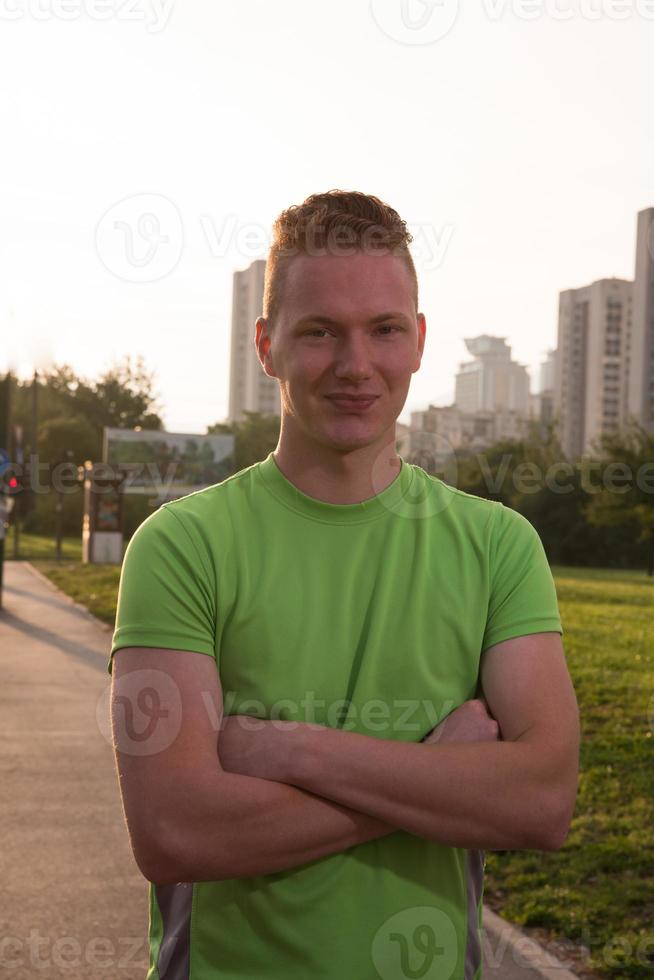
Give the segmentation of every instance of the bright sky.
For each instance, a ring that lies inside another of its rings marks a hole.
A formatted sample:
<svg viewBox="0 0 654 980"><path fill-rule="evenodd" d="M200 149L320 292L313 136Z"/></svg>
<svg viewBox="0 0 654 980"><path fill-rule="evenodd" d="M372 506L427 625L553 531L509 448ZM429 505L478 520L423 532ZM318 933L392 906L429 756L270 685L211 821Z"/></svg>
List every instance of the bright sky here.
<svg viewBox="0 0 654 980"><path fill-rule="evenodd" d="M84 375L95 376L126 353L141 354L156 375L168 430L199 432L227 415L232 274L265 254L272 221L282 208L333 187L374 193L398 209L416 235L415 255L428 341L421 369L414 377L404 412L451 401L458 362L468 359L462 338L487 333L507 337L516 358L534 369L556 341L558 292L607 276L633 277L636 211L654 205L654 127L652 111L653 0L468 0L457 9L456 0L220 0L0 0L0 325L0 368L13 367L23 376L50 362L67 362Z"/></svg>

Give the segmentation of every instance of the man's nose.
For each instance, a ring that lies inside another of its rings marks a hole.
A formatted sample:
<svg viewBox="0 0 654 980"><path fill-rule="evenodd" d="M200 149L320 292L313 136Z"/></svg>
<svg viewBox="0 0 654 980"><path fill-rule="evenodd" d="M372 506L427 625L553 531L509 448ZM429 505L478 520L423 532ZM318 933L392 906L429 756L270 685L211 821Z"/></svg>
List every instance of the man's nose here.
<svg viewBox="0 0 654 980"><path fill-rule="evenodd" d="M338 345L335 360L335 373L337 377L346 378L353 380L362 380L371 376L372 370L370 355L365 337L360 339L349 339Z"/></svg>

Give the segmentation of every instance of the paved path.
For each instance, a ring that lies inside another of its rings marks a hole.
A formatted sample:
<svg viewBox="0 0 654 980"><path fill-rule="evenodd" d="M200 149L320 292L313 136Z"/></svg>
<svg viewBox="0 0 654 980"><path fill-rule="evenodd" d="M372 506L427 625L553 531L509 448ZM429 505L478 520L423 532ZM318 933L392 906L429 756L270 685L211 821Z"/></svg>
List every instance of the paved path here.
<svg viewBox="0 0 654 980"><path fill-rule="evenodd" d="M4 791L0 797L0 940L0 976L18 980L144 980L147 970L147 884L134 862L123 817L112 747L97 721L96 712L107 719L110 678L105 669L112 632L61 593L26 562L7 562L0 625L0 780ZM524 968L526 947L516 948L514 933L489 913L484 941L486 959L485 980L535 980L544 976L564 980L569 976L561 967L549 972Z"/></svg>
<svg viewBox="0 0 654 980"><path fill-rule="evenodd" d="M4 790L0 798L0 881L0 933L4 941L0 976L18 980L60 980L144 980L147 970L147 886L134 861L125 828L111 746L99 731L95 707L111 681L105 665L111 633L35 573L27 562L6 562L0 628L0 781ZM17 940L9 946L7 937Z"/></svg>

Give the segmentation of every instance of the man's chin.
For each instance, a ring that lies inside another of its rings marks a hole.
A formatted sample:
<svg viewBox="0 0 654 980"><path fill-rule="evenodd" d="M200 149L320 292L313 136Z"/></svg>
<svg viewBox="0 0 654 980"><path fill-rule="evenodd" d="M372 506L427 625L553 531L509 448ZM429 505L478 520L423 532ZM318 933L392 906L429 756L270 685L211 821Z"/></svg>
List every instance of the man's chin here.
<svg viewBox="0 0 654 980"><path fill-rule="evenodd" d="M386 430L381 428L377 425L362 424L356 419L353 424L328 426L323 429L321 440L330 445L330 447L344 452L353 451L375 445L383 435Z"/></svg>

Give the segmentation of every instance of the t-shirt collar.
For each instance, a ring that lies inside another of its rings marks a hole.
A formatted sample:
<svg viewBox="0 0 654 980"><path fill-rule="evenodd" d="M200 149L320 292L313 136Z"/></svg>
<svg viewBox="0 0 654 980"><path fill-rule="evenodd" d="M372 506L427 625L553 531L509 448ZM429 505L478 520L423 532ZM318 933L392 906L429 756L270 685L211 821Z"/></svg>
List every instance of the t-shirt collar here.
<svg viewBox="0 0 654 980"><path fill-rule="evenodd" d="M356 524L391 516L409 489L412 478L411 467L400 457L400 471L393 481L381 492L361 502L349 504L336 504L323 501L302 492L281 472L272 452L258 464L258 471L270 493L283 505L311 519L333 524Z"/></svg>

